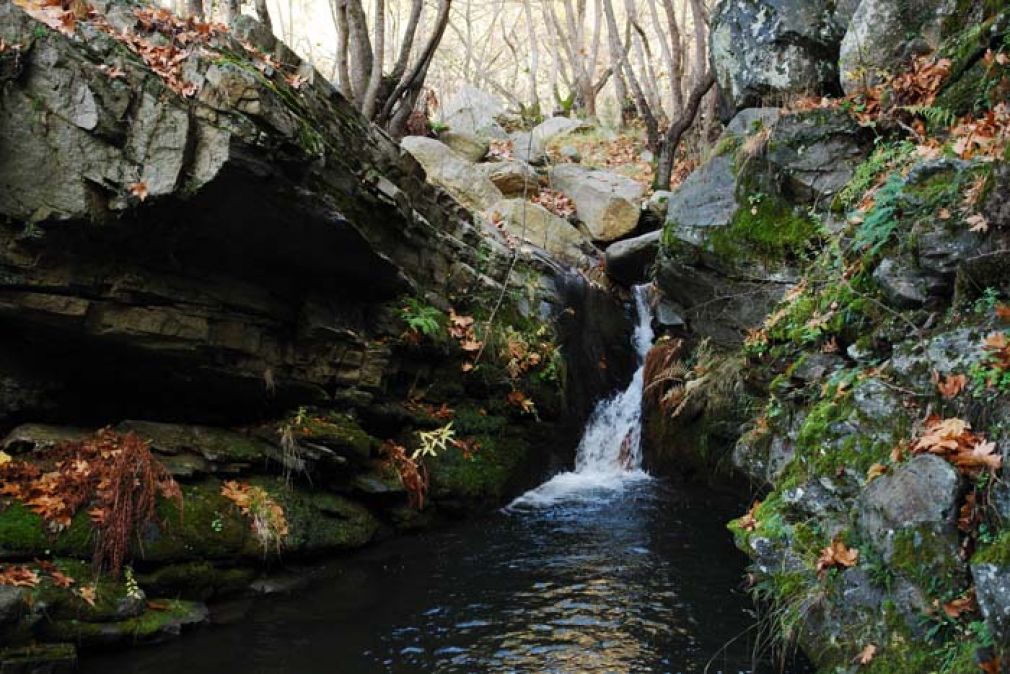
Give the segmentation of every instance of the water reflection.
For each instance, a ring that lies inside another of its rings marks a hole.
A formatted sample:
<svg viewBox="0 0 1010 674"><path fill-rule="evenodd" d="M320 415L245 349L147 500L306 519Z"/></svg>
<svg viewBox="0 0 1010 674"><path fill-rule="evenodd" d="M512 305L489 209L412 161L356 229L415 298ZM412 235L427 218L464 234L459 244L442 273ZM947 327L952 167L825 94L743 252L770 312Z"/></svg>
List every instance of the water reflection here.
<svg viewBox="0 0 1010 674"><path fill-rule="evenodd" d="M629 485L623 492L602 491L593 498L507 514L451 531L396 541L344 562L308 593L262 602L244 622L233 627L209 629L158 648L85 660L85 673L211 674L229 670L261 674L336 674L364 672L495 673L699 672L722 645L750 625L749 602L736 588L743 569L721 525L737 508L709 493L689 494L650 480ZM743 639L720 655L710 672L751 671L749 647Z"/></svg>

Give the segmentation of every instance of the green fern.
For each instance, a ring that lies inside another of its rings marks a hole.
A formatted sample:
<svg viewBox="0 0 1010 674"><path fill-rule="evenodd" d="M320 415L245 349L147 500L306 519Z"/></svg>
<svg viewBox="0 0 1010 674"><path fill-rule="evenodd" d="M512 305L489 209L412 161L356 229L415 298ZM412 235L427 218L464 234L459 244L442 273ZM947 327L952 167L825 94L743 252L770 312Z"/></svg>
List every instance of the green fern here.
<svg viewBox="0 0 1010 674"><path fill-rule="evenodd" d="M893 173L875 195L875 205L856 231L854 237L854 246L858 250L867 252L871 255L876 255L888 242L892 236L898 224L898 214L900 197L904 183L903 179L899 173Z"/></svg>
<svg viewBox="0 0 1010 674"><path fill-rule="evenodd" d="M880 142L869 157L857 167L852 178L849 183L839 194L839 199L842 205L848 208L854 207L863 197L867 190L873 187L884 172L891 169L906 159L912 156L915 150L915 145L908 141L902 141L896 144L892 143Z"/></svg>
<svg viewBox="0 0 1010 674"><path fill-rule="evenodd" d="M440 337L445 328L445 315L442 311L415 298L407 298L400 310L400 317L406 323L409 330L430 338Z"/></svg>
<svg viewBox="0 0 1010 674"><path fill-rule="evenodd" d="M900 108L917 117L922 117L926 122L930 131L933 132L950 128L956 123L957 119L953 112L941 107L925 105L911 105Z"/></svg>

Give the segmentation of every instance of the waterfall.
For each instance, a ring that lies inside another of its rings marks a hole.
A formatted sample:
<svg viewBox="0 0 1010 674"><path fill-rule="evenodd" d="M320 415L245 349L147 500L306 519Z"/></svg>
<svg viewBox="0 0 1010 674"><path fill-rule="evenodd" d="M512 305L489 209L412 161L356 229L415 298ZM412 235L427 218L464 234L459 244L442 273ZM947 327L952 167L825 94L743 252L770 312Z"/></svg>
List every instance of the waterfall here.
<svg viewBox="0 0 1010 674"><path fill-rule="evenodd" d="M557 475L542 485L517 498L508 508L549 505L558 501L595 499L602 491L614 491L622 489L626 483L649 478L641 468L641 420L645 357L653 343L652 314L648 296L649 285L642 285L632 288L637 319L632 341L638 360L638 366L628 387L611 398L600 401L589 418L577 450L574 470Z"/></svg>

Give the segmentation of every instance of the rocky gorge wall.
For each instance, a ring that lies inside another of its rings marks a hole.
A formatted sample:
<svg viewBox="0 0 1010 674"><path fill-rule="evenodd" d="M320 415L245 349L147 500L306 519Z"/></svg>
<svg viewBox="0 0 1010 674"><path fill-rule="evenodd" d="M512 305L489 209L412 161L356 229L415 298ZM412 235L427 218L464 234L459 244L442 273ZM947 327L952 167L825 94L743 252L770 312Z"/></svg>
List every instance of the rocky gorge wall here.
<svg viewBox="0 0 1010 674"><path fill-rule="evenodd" d="M17 491L11 472L0 503L0 561L28 581L0 584L0 643L52 642L51 649L3 650L4 668L33 667L36 660L72 661L74 644L89 648L163 639L206 619L205 601L254 592L265 568L353 549L383 537L494 507L570 456L593 402L631 376L630 325L623 303L542 251L517 244L473 218L448 193L427 183L422 168L389 137L367 123L311 68L246 16L229 30L190 22L129 2L101 3L69 25L45 9L0 5L0 384L0 468L24 476L51 469L52 453L94 441L96 428L111 427L114 438L138 437L181 488L181 501L158 500L158 517L130 541L128 575L96 576L90 565L102 523L83 509L53 518L38 499ZM246 493L263 494L283 509L285 536L279 551L266 550L242 507ZM397 462L423 437L442 438L441 450L427 459L423 509L397 473Z"/></svg>
<svg viewBox="0 0 1010 674"><path fill-rule="evenodd" d="M646 456L654 471L691 474L753 496L751 511L729 525L739 547L751 560L748 582L765 611L760 628L788 649L798 645L823 672L1004 672L1010 661L1010 632L1007 628L1007 455L1005 363L1007 276L1007 62L1009 17L1001 3L916 3L864 0L856 4L725 0L712 11L712 58L729 124L710 159L666 199L666 225L653 247L652 275L674 320L648 357L646 397Z"/></svg>

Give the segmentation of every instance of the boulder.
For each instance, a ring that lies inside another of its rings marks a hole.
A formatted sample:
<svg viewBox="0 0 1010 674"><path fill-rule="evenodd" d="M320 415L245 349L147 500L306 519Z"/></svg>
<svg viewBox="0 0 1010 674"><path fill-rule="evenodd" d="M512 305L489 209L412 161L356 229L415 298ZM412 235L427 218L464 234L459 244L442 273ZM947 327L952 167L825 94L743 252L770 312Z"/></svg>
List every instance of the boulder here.
<svg viewBox="0 0 1010 674"><path fill-rule="evenodd" d="M737 180L732 156L724 154L716 156L690 174L672 195L667 204L666 222L680 239L697 244L703 242L710 228L726 227L730 224L740 207L736 195Z"/></svg>
<svg viewBox="0 0 1010 674"><path fill-rule="evenodd" d="M640 201L645 191L641 183L613 173L572 164L553 167L549 173L553 187L569 195L575 203L578 215L595 241L613 241L632 232L638 225L640 213Z"/></svg>
<svg viewBox="0 0 1010 674"><path fill-rule="evenodd" d="M728 104L726 119L740 109L761 105L765 102L776 103L794 94L822 94L838 92L837 49L843 35L847 19L844 8L838 8L833 0L722 0L713 11L711 21L711 62L721 91Z"/></svg>
<svg viewBox="0 0 1010 674"><path fill-rule="evenodd" d="M492 162L478 165L477 169L493 183L502 193L506 197L524 197L538 193L540 188L537 172L527 163L518 159L499 162Z"/></svg>
<svg viewBox="0 0 1010 674"><path fill-rule="evenodd" d="M455 152L471 162L480 162L487 154L490 147L489 143L485 140L475 135L466 133L449 131L439 134L438 140L446 145Z"/></svg>
<svg viewBox="0 0 1010 674"><path fill-rule="evenodd" d="M572 163L580 163L583 158L576 147L572 145L564 145L559 148L558 152L562 159Z"/></svg>
<svg viewBox="0 0 1010 674"><path fill-rule="evenodd" d="M592 243L566 220L556 215L539 205L517 198L501 200L492 206L488 212L491 217L500 219L511 234L545 250L561 260L576 265L586 259L586 253L593 250Z"/></svg>
<svg viewBox="0 0 1010 674"><path fill-rule="evenodd" d="M616 242L606 248L606 272L615 280L627 286L642 283L648 279L651 268L655 261L663 232L657 230L637 237Z"/></svg>
<svg viewBox="0 0 1010 674"><path fill-rule="evenodd" d="M996 642L1000 644L1010 643L1010 568L992 563L971 564L971 573L974 580L977 600L982 613Z"/></svg>
<svg viewBox="0 0 1010 674"><path fill-rule="evenodd" d="M838 68L845 93L852 93L885 80L900 65L906 64L911 55L933 51L939 43L941 25L945 15L941 10L947 3L943 0L861 0L853 15L839 47Z"/></svg>
<svg viewBox="0 0 1010 674"><path fill-rule="evenodd" d="M961 488L961 477L949 463L934 455L924 454L913 457L890 473L874 479L863 491L856 502L856 522L860 533L888 563L894 562L899 567L910 562L928 573L939 573L959 568L957 518Z"/></svg>
<svg viewBox="0 0 1010 674"><path fill-rule="evenodd" d="M841 110L815 110L793 114L784 115L775 122L766 154L768 163L778 175L779 189L783 196L792 202L828 205L831 198L849 183L857 167L867 155L872 143L865 130L847 113Z"/></svg>
<svg viewBox="0 0 1010 674"><path fill-rule="evenodd" d="M926 305L934 289L938 284L942 288L943 282L935 277L917 270L911 262L898 260L893 258L885 258L873 272L873 276L889 304L899 309L915 309Z"/></svg>
<svg viewBox="0 0 1010 674"><path fill-rule="evenodd" d="M549 141L586 126L585 122L577 119L565 117L551 117L529 131L518 131L508 135L513 145L513 156L534 165L541 165L547 162L546 148Z"/></svg>
<svg viewBox="0 0 1010 674"><path fill-rule="evenodd" d="M408 136L402 139L401 144L424 168L429 180L447 190L463 204L474 210L484 210L502 198L502 194L494 184L475 169L474 164L438 140L419 136Z"/></svg>
<svg viewBox="0 0 1010 674"><path fill-rule="evenodd" d="M464 84L442 107L443 122L454 132L499 138L504 136L504 132L496 121L496 117L504 112L506 106L498 97L469 84Z"/></svg>

